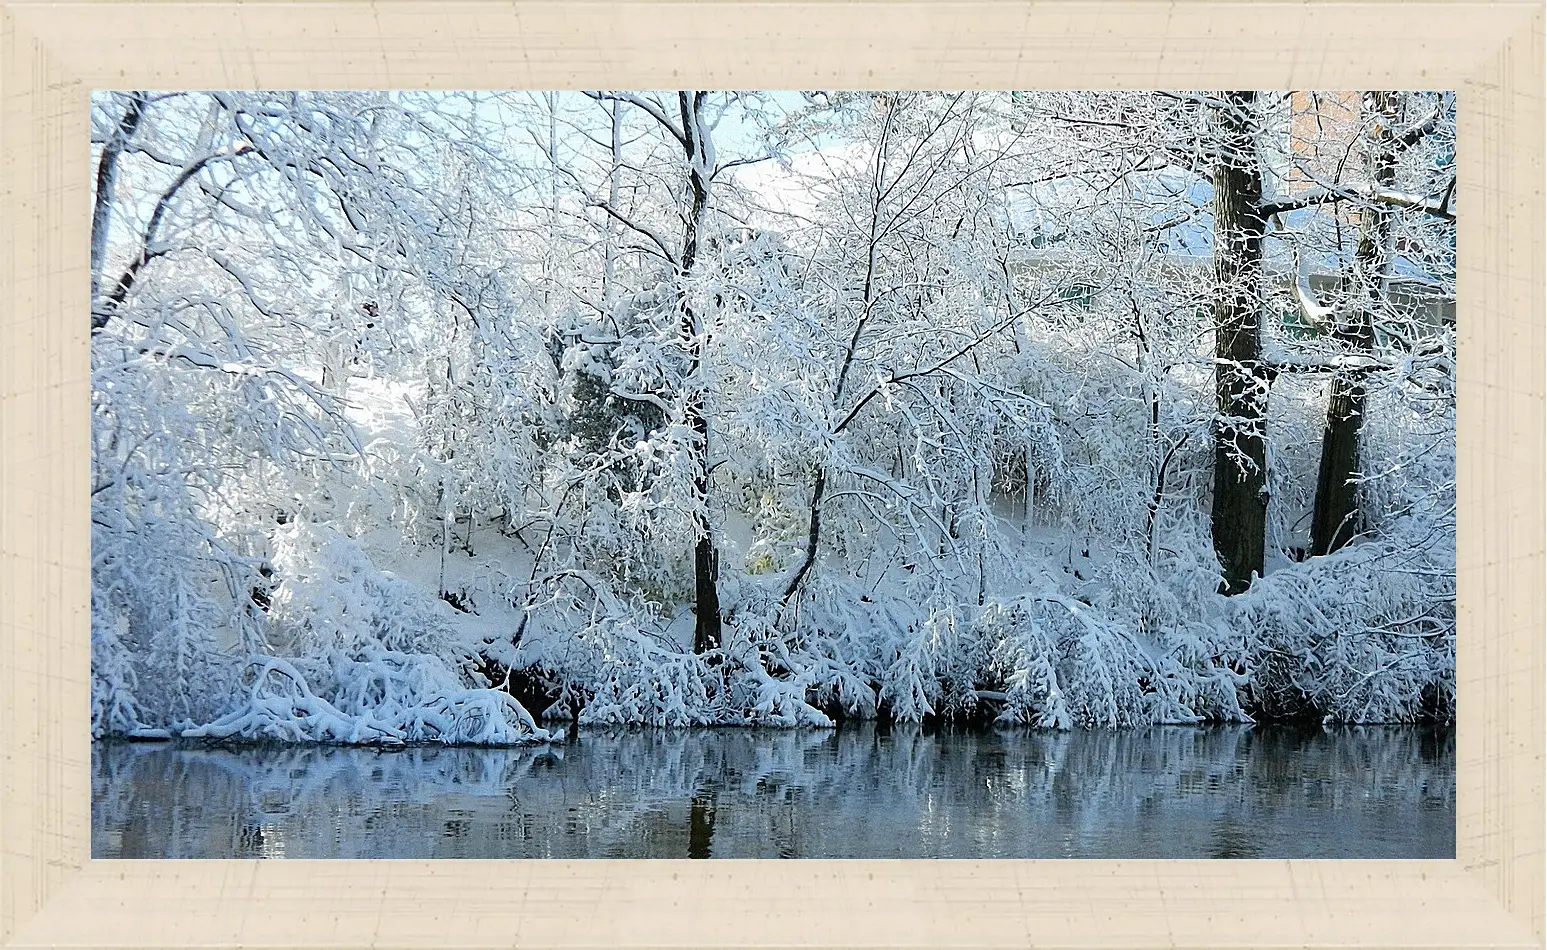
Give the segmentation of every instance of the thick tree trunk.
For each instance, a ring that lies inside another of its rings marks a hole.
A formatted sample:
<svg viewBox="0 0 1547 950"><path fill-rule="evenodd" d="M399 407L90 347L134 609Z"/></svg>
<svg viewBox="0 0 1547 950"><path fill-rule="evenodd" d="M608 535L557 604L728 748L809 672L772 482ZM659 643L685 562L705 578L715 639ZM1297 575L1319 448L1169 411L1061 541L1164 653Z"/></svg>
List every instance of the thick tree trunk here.
<svg viewBox="0 0 1547 950"><path fill-rule="evenodd" d="M1212 528L1214 546L1223 573L1221 592L1232 595L1245 591L1263 570L1267 503L1265 421L1269 380L1262 362L1260 330L1260 282L1264 221L1258 209L1263 190L1253 140L1250 114L1256 94L1250 91L1225 92L1226 105L1218 111L1221 127L1220 158L1214 173L1215 265L1219 296L1215 299L1217 405Z"/></svg>
<svg viewBox="0 0 1547 950"><path fill-rule="evenodd" d="M1360 442L1366 406L1366 392L1361 377L1337 375L1331 381L1329 399L1313 514L1311 553L1318 556L1334 552L1352 540L1359 528L1358 490L1355 481L1359 468ZM1374 203L1361 211L1360 236L1355 255L1355 282L1359 300L1337 325L1336 336L1358 354L1371 351L1375 342L1374 321L1384 295L1381 276L1392 216L1390 207ZM1398 156L1391 128L1392 97L1385 92L1375 94L1370 101L1377 112L1371 138L1372 176L1378 189L1393 185Z"/></svg>
<svg viewBox="0 0 1547 950"><path fill-rule="evenodd" d="M1354 478L1358 470L1360 435L1365 412L1366 392L1361 380L1334 377L1331 385L1312 523L1311 555L1325 555L1337 550L1351 541L1358 529L1358 494Z"/></svg>
<svg viewBox="0 0 1547 950"><path fill-rule="evenodd" d="M690 343L690 365L687 378L686 421L695 435L696 469L694 484L697 506L694 517L697 539L694 552L695 596L696 600L694 650L701 654L718 648L721 642L722 622L717 586L717 559L709 516L710 489L709 452L709 429L704 407L704 383L702 379L703 335L699 317L692 308L682 284L696 262L700 232L707 209L709 190L705 157L707 144L699 140L700 134L708 134L697 118L705 94L680 92L679 99L692 200L691 211L686 220L680 265L678 298L683 317L682 331Z"/></svg>

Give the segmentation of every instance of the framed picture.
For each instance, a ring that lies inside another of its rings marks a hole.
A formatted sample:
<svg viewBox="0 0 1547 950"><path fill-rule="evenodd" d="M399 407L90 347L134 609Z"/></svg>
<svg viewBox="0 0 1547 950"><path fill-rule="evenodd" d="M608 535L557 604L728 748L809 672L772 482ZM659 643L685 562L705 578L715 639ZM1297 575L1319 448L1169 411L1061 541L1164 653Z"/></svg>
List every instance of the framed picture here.
<svg viewBox="0 0 1547 950"><path fill-rule="evenodd" d="M1543 838L1543 10L1530 4L525 3L339 4L0 6L0 142L5 227L1 644L0 946L1539 946L1547 933Z"/></svg>

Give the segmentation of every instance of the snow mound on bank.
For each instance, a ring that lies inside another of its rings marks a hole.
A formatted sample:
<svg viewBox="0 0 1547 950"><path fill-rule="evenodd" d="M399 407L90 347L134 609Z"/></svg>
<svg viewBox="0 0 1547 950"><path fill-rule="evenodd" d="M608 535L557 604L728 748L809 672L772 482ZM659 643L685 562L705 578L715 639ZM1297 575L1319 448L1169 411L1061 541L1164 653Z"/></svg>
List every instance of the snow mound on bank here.
<svg viewBox="0 0 1547 950"><path fill-rule="evenodd" d="M249 664L251 674L245 702L212 723L180 731L183 737L361 744L396 744L432 741L463 745L516 745L554 741L564 734L542 728L516 699L503 690L464 687L432 658L372 649L360 660L335 653L322 662L311 662L311 679L297 664L275 657L254 657ZM313 690L312 682L326 684L321 694Z"/></svg>

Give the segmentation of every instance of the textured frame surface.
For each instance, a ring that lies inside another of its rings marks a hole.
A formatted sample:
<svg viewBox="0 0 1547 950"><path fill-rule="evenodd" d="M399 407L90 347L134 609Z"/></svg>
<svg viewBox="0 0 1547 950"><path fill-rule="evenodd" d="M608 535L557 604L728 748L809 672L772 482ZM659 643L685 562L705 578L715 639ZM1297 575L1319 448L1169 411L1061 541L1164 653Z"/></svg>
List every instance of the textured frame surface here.
<svg viewBox="0 0 1547 950"><path fill-rule="evenodd" d="M1072 946L1542 946L1544 938L1543 10L1539 3L939 2L579 2L0 3L0 773L0 946ZM1451 861L440 861L94 861L89 858L88 692L89 616L87 251L89 222L88 98L93 88L673 88L702 83L739 88L1159 88L1457 88L1460 97L1459 588L1458 859Z"/></svg>

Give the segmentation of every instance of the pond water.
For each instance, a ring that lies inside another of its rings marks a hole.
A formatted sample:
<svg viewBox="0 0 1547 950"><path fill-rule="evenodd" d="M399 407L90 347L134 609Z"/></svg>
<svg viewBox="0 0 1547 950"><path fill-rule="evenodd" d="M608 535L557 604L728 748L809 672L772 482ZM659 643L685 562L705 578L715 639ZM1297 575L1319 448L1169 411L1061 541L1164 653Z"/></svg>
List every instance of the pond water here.
<svg viewBox="0 0 1547 950"><path fill-rule="evenodd" d="M1124 731L942 730L864 725L830 730L580 730L563 744L535 749L409 748L389 751L317 746L211 747L185 743L96 742L92 747L92 854L98 858L581 858L585 857L846 858L1452 858L1455 850L1455 747L1453 731L1394 727L1328 729L1167 727Z"/></svg>

